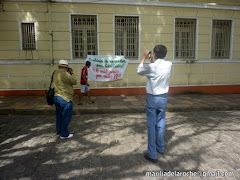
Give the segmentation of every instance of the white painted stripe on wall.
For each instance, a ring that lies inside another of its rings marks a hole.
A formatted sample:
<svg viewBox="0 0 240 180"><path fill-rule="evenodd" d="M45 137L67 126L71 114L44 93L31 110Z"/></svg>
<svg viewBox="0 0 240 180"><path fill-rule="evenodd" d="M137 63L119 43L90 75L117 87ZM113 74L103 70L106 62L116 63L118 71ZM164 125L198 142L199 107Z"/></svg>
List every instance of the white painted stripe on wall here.
<svg viewBox="0 0 240 180"><path fill-rule="evenodd" d="M0 65L17 65L19 64L24 65L28 65L41 64L52 65L50 60L0 60ZM196 59L195 64L209 64L209 63L213 64L230 63L240 63L240 60L197 60ZM170 61L174 64L187 64L186 60L173 60L166 59L166 60ZM75 59L77 60L68 60L69 64L84 64L84 62L83 60L79 60ZM137 60L133 60L128 63L130 64L139 64L139 61ZM59 62L59 60L54 60L54 64L57 65ZM193 64L195 63L190 63Z"/></svg>

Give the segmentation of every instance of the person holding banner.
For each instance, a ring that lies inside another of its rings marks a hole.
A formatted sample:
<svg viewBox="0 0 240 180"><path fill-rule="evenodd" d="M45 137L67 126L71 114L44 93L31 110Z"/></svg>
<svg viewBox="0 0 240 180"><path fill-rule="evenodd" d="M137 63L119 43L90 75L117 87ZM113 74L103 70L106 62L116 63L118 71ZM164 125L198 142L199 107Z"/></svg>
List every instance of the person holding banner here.
<svg viewBox="0 0 240 180"><path fill-rule="evenodd" d="M86 63L84 67L82 69L81 73L81 77L80 81L81 87L80 93L78 101L78 105L82 105L82 102L81 102L83 94L86 92L88 93L88 96L89 104L91 104L95 102L91 100L90 91L89 85L88 82L88 69L91 65L91 62L90 61L86 61Z"/></svg>
<svg viewBox="0 0 240 180"><path fill-rule="evenodd" d="M169 75L170 77L172 63L168 61L164 60L167 53L167 48L163 45L157 45L154 49L154 53L152 57L149 50L146 50L144 54L141 62L137 69L137 74L147 77L146 89L147 93L146 104L146 114L148 133L148 143L147 154L144 155L145 159L154 163L157 163L157 152L163 155L164 151L164 146L165 124L167 100L167 95L169 88ZM149 58L151 63L144 67L143 62ZM154 59L156 59L155 63Z"/></svg>

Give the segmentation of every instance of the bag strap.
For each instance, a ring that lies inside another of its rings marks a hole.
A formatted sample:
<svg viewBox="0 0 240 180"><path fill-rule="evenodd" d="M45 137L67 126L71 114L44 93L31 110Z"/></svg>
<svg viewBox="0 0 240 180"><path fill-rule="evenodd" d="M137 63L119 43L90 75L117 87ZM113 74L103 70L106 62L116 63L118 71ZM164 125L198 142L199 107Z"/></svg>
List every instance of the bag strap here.
<svg viewBox="0 0 240 180"><path fill-rule="evenodd" d="M50 85L49 87L51 88L52 83L54 74L56 71L57 70L55 70L52 75Z"/></svg>

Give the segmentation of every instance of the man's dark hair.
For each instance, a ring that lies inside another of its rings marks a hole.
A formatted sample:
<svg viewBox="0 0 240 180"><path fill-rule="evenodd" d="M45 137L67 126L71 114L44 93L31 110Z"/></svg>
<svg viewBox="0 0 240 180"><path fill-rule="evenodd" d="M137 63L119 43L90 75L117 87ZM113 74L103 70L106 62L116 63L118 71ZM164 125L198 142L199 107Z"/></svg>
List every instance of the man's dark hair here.
<svg viewBox="0 0 240 180"><path fill-rule="evenodd" d="M167 49L166 46L162 45L156 45L154 48L154 52L156 55L157 59L164 59L167 53Z"/></svg>
<svg viewBox="0 0 240 180"><path fill-rule="evenodd" d="M91 65L91 62L90 61L86 61L86 66Z"/></svg>

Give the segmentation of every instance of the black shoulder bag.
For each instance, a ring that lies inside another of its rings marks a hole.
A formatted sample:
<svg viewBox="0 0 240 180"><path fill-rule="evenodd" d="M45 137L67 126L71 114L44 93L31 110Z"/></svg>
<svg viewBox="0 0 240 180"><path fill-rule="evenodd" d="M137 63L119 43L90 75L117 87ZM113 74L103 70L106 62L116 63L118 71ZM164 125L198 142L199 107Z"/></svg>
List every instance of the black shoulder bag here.
<svg viewBox="0 0 240 180"><path fill-rule="evenodd" d="M51 88L52 83L54 74L56 71L54 71L52 75L50 84L48 92L46 94L47 104L51 106L54 104L54 97L55 91L54 93L54 88Z"/></svg>

